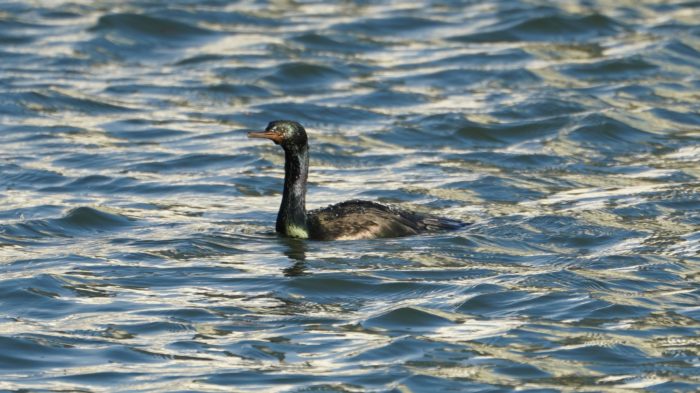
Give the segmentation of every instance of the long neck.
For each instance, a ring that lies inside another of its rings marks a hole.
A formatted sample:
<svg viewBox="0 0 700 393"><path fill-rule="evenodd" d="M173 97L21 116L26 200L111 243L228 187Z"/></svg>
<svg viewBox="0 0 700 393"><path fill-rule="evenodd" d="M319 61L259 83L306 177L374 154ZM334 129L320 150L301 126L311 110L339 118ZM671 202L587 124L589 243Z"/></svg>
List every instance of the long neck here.
<svg viewBox="0 0 700 393"><path fill-rule="evenodd" d="M308 174L308 145L300 148L292 150L285 149L285 175L283 195L282 201L276 223L276 231L289 237L308 238L308 232L307 219L305 207L306 186Z"/></svg>

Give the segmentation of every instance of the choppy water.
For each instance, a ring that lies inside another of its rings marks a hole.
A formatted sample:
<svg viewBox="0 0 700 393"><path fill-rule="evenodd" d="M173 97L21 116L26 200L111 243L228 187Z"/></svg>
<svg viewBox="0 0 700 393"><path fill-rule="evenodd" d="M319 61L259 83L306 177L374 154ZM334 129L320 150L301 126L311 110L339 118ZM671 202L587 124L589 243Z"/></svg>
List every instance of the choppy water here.
<svg viewBox="0 0 700 393"><path fill-rule="evenodd" d="M69 391L379 391L406 392L479 391L693 391L700 386L700 112L700 3L689 1L351 1L330 5L320 1L55 1L2 1L0 10L0 390ZM326 242L284 240L272 233L281 190L282 153L274 144L245 139L244 129L259 129L278 117L305 123L312 139L309 208L353 198L380 200L475 223L460 232L389 240Z"/></svg>

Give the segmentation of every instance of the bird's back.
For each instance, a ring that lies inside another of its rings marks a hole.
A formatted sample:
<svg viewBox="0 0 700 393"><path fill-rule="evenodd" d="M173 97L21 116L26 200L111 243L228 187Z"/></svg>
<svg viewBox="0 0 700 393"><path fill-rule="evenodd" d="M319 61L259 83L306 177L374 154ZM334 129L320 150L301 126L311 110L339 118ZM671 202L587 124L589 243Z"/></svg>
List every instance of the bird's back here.
<svg viewBox="0 0 700 393"><path fill-rule="evenodd" d="M311 239L322 240L351 240L408 236L424 232L459 229L466 224L458 221L430 215L415 213L369 201L352 200L308 212L308 224Z"/></svg>

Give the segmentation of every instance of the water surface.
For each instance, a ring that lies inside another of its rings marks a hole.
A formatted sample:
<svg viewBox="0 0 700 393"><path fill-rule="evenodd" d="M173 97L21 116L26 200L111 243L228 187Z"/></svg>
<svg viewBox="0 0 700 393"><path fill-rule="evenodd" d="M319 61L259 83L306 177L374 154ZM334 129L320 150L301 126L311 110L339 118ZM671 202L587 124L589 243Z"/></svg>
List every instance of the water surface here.
<svg viewBox="0 0 700 393"><path fill-rule="evenodd" d="M700 8L695 1L420 1L344 2L334 5L311 1L58 1L1 3L0 11L0 389L8 391L181 391L467 392L694 391L700 387L700 192ZM310 209L351 198L376 200L474 223L456 232L387 240L322 242L282 239L272 232L282 186L283 156L275 145L245 138L244 129L259 129L279 117L302 121L311 137Z"/></svg>

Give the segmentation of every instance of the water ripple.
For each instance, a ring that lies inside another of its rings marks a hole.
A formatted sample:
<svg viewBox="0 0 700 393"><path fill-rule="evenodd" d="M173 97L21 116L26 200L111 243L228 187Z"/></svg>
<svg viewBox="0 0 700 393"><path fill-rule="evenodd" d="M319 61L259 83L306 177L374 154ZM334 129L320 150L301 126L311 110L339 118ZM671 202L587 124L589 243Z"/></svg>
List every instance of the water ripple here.
<svg viewBox="0 0 700 393"><path fill-rule="evenodd" d="M700 217L699 125L700 9L692 2L513 1L459 2L276 2L174 1L86 2L0 3L0 200L0 390L17 391L464 391L696 391L700 385L698 362ZM245 138L245 133L280 117L304 123L312 146L308 202L310 209L352 198L372 199L474 223L456 232L377 241L311 242L276 237L273 229L282 187L283 157L277 146Z"/></svg>

